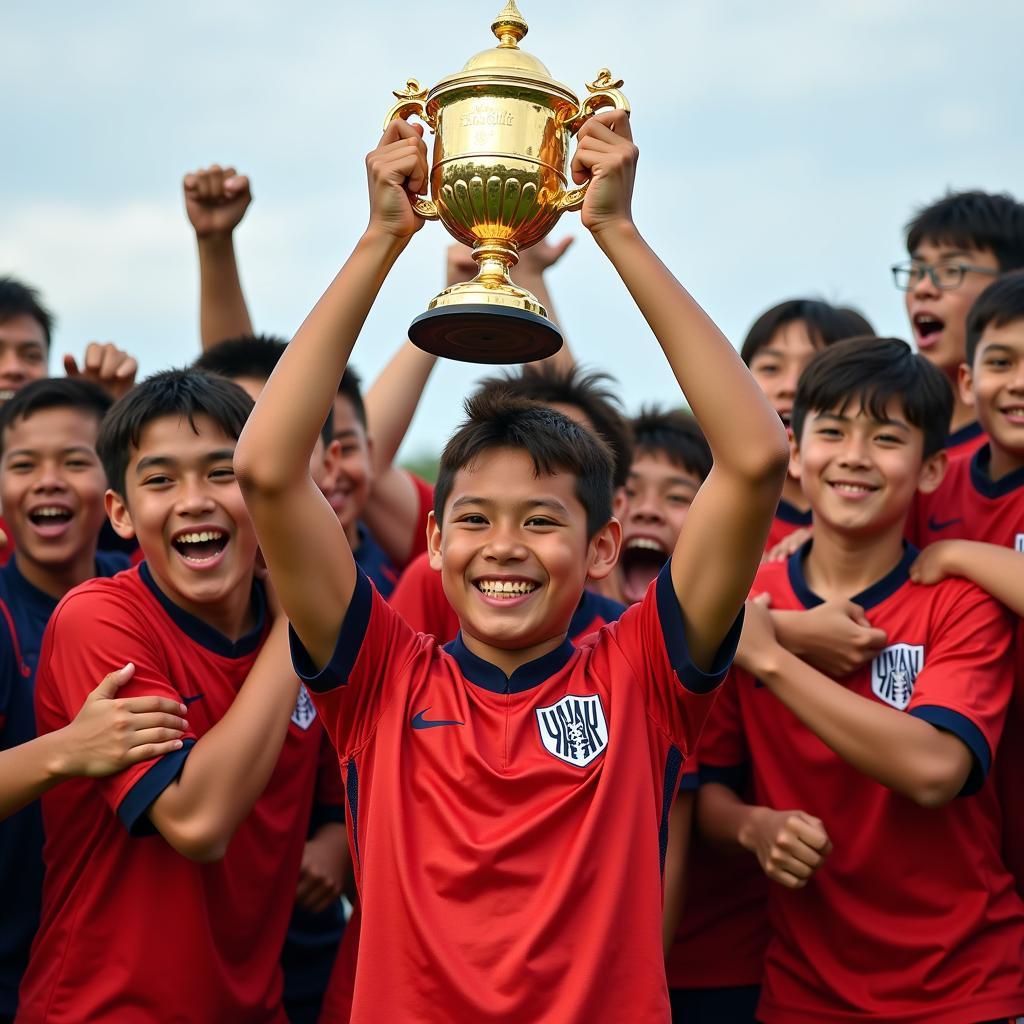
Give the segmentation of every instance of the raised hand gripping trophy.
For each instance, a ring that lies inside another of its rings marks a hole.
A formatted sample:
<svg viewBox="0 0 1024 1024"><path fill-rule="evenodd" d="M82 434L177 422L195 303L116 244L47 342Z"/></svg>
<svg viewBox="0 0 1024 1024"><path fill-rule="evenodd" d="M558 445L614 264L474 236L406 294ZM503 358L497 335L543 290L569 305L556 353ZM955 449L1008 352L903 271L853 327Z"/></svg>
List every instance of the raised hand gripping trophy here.
<svg viewBox="0 0 1024 1024"><path fill-rule="evenodd" d="M411 78L385 119L385 128L395 119L418 115L435 135L430 176L430 199L416 200L415 208L423 218L439 219L453 237L471 247L480 270L472 280L445 288L411 324L408 337L421 349L440 356L478 363L516 363L545 358L561 348L562 336L536 297L513 283L508 272L518 261L518 252L545 237L563 212L581 208L587 187L569 188L567 174L569 140L596 111L607 106L629 111L629 104L607 69L601 69L582 104L571 90L554 80L541 62L517 46L529 29L514 1L510 0L490 27L500 43L472 57L460 73L445 77L428 91Z"/></svg>

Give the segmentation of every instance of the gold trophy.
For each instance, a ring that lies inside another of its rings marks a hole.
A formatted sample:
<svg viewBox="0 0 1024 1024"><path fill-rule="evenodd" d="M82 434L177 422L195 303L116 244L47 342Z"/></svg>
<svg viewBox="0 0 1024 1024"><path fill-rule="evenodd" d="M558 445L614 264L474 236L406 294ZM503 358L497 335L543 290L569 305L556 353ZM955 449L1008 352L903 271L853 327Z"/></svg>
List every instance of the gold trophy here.
<svg viewBox="0 0 1024 1024"><path fill-rule="evenodd" d="M518 261L518 252L545 237L563 212L581 208L587 187L571 188L567 176L569 140L598 109L611 106L629 112L629 104L608 69L601 69L582 103L570 89L553 79L543 63L517 46L529 29L513 0L509 1L490 27L500 43L472 57L460 72L442 79L429 91L410 78L385 118L385 128L395 119L418 115L435 135L430 176L430 199L418 199L414 207L423 218L439 219L454 238L471 247L480 271L472 280L445 288L411 324L408 337L422 350L445 357L479 363L518 363L544 358L559 350L563 338L535 296L514 284L508 272Z"/></svg>

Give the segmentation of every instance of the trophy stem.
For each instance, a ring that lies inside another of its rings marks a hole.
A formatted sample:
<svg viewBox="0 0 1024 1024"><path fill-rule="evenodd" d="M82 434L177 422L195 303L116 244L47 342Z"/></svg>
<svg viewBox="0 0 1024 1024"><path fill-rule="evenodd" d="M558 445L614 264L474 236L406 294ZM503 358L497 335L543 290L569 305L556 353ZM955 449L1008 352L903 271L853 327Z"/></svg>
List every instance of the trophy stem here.
<svg viewBox="0 0 1024 1024"><path fill-rule="evenodd" d="M474 281L492 288L507 286L514 287L508 272L519 260L517 248L514 243L492 240L476 243L472 255L478 265L479 269Z"/></svg>

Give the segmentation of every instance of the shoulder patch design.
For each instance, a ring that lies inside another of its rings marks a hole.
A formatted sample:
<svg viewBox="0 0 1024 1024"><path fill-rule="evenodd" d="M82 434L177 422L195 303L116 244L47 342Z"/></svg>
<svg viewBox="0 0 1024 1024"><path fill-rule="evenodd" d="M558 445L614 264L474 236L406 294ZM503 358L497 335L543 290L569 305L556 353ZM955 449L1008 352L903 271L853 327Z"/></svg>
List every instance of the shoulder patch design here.
<svg viewBox="0 0 1024 1024"><path fill-rule="evenodd" d="M924 646L901 643L896 643L888 646L881 651L872 662L871 676L872 690L879 699L899 710L903 710L909 705L916 677L924 666Z"/></svg>
<svg viewBox="0 0 1024 1024"><path fill-rule="evenodd" d="M318 714L304 683L300 683L296 704L291 716L291 721L303 730L308 730Z"/></svg>
<svg viewBox="0 0 1024 1024"><path fill-rule="evenodd" d="M584 696L568 695L552 705L535 709L542 743L545 749L555 757L569 764L579 767L587 766L604 751L608 743L608 727L599 694Z"/></svg>

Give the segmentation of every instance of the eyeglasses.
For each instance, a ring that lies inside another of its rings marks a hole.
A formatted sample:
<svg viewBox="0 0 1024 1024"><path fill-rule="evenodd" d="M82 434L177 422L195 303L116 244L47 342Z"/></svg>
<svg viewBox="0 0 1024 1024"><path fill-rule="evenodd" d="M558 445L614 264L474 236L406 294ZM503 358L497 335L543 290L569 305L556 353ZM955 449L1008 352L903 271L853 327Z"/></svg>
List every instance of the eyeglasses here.
<svg viewBox="0 0 1024 1024"><path fill-rule="evenodd" d="M893 265L891 269L895 286L902 291L911 291L927 275L937 290L953 290L961 286L966 273L973 272L988 275L999 276L1000 270L964 263L942 263L931 265L915 261Z"/></svg>

